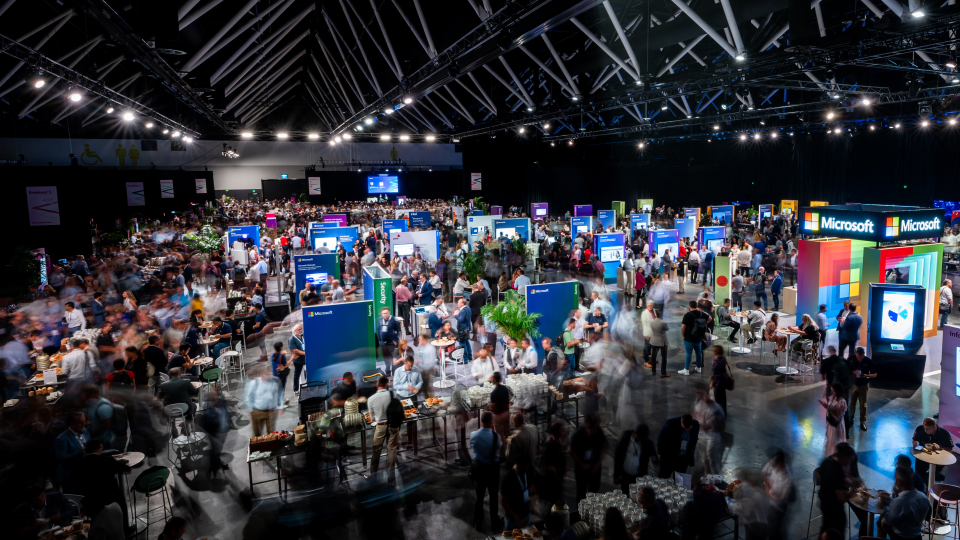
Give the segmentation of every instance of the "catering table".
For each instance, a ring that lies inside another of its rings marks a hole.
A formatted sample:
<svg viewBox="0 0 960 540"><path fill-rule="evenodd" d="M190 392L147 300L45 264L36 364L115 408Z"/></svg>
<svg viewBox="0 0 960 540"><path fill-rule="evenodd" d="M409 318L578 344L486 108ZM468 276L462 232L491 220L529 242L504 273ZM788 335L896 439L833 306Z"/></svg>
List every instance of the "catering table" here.
<svg viewBox="0 0 960 540"><path fill-rule="evenodd" d="M744 330L744 325L749 323L749 315L741 313L733 313L729 314L730 319L737 320L740 325L741 325L739 337L739 343L738 347L733 347L729 350L734 353L745 354L750 353L751 349L744 346L743 342Z"/></svg>
<svg viewBox="0 0 960 540"><path fill-rule="evenodd" d="M883 512L887 507L889 503L880 503L878 491L869 487L867 490L872 496L866 499L862 499L856 496L849 498L848 503L853 507L862 510L867 513L866 532L866 536L870 537L874 535L875 516Z"/></svg>
<svg viewBox="0 0 960 540"><path fill-rule="evenodd" d="M785 361L784 366L778 367L777 366L776 371L781 374L790 375L798 374L800 370L789 367L789 358L791 347L791 339L805 334L801 332L797 332L787 329L778 329L776 333L787 337L788 341L787 348L787 352L784 356Z"/></svg>
<svg viewBox="0 0 960 540"><path fill-rule="evenodd" d="M935 482L936 466L948 466L956 463L957 459L955 455L950 451L942 449L928 454L913 447L911 450L912 455L918 460L931 464L929 468L927 484L928 488L928 498L932 508L935 508L936 502L933 493L932 487ZM944 525L934 531L934 534L943 535L950 530L949 525Z"/></svg>
<svg viewBox="0 0 960 540"><path fill-rule="evenodd" d="M284 477L282 473L281 458L298 454L302 454L306 452L306 445L296 446L291 444L278 449L271 452L269 456L251 459L251 454L248 443L246 460L248 467L248 475L251 494L255 485L267 484L276 481L278 486L278 495L282 497L286 494L286 487L284 480L288 477ZM271 460L276 458L276 478L254 482L252 470L252 464L256 462Z"/></svg>
<svg viewBox="0 0 960 540"><path fill-rule="evenodd" d="M426 450L434 448L440 448L445 462L448 458L448 445L450 444L447 426L447 415L433 414L424 414L418 412L417 416L404 420L402 426L406 426L408 441L412 447L414 456L418 456L420 450ZM364 421L360 426L344 427L344 433L348 435L360 433L361 441L361 456L363 468L367 468L367 441L366 430L375 430L375 425ZM431 421L433 444L420 447L418 435L417 437L419 421L428 419ZM441 442L437 435L436 422L438 418L443 420L443 441ZM397 450L398 454L404 451L402 446Z"/></svg>

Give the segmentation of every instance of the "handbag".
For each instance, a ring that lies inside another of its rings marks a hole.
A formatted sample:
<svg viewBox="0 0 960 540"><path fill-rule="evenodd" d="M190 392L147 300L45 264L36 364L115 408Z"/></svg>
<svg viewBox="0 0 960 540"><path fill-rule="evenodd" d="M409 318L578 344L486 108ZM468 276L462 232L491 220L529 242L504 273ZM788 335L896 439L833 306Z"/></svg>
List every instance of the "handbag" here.
<svg viewBox="0 0 960 540"><path fill-rule="evenodd" d="M471 463L470 468L468 471L468 478L474 482L479 482L481 477L481 469L484 465L475 459ZM493 435L493 441L491 445L490 464L494 463L494 459L496 451L497 442L499 438L498 434L494 431L491 430Z"/></svg>
<svg viewBox="0 0 960 540"><path fill-rule="evenodd" d="M727 388L725 389L732 391L735 389L735 380L730 369L729 363L725 363L726 369L728 376Z"/></svg>

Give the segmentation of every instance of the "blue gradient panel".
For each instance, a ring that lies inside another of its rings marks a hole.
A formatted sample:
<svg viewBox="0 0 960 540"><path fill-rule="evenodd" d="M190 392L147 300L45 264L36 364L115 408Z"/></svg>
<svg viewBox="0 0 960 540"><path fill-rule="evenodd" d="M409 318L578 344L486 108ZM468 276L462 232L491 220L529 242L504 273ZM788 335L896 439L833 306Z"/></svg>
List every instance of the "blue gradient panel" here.
<svg viewBox="0 0 960 540"><path fill-rule="evenodd" d="M678 232L679 238L688 238L692 240L696 237L697 225L695 219L684 218L684 219L675 219L675 228Z"/></svg>
<svg viewBox="0 0 960 540"><path fill-rule="evenodd" d="M328 388L332 388L334 380L342 377L345 372L352 372L358 378L363 370L375 369L373 301L360 301L309 307L302 310L303 317L306 378L308 382L319 381L327 381Z"/></svg>
<svg viewBox="0 0 960 540"><path fill-rule="evenodd" d="M299 305L299 293L303 290L308 279L314 281L319 277L326 275L328 281L340 278L340 269L338 256L335 252L328 254L297 255L293 257L293 261L295 278L295 292L294 297L295 305Z"/></svg>
<svg viewBox="0 0 960 540"><path fill-rule="evenodd" d="M592 205L575 205L574 210L573 217L584 217L593 215L593 209Z"/></svg>
<svg viewBox="0 0 960 540"><path fill-rule="evenodd" d="M538 319L540 336L535 343L542 359L543 353L541 338L548 337L554 341L563 331L573 311L579 306L579 283L575 281L568 281L528 286L526 298L527 313L540 313L541 315Z"/></svg>
<svg viewBox="0 0 960 540"><path fill-rule="evenodd" d="M594 253L601 258L601 261L604 265L604 277L605 281L616 280L617 270L625 254L625 235L621 233L594 234L593 241L593 249Z"/></svg>
<svg viewBox="0 0 960 540"><path fill-rule="evenodd" d="M423 229L430 228L431 216L429 211L417 211L415 212L409 212L410 226Z"/></svg>
<svg viewBox="0 0 960 540"><path fill-rule="evenodd" d="M407 220L403 219L386 219L382 221L382 229L385 233L389 234L395 232L408 232Z"/></svg>
<svg viewBox="0 0 960 540"><path fill-rule="evenodd" d="M759 215L760 219L772 217L773 209L773 205L759 205L758 210Z"/></svg>
<svg viewBox="0 0 960 540"><path fill-rule="evenodd" d="M572 217L571 222L572 236L575 237L579 233L583 233L592 232L593 222L592 216L581 216L577 217Z"/></svg>
<svg viewBox="0 0 960 540"><path fill-rule="evenodd" d="M342 243L346 251L351 251L353 244L359 237L359 232L357 227L324 227L312 227L310 230L311 249L316 249L316 240L319 238L332 239L336 242ZM336 244L332 247L328 246L332 251L336 251Z"/></svg>
<svg viewBox="0 0 960 540"><path fill-rule="evenodd" d="M260 236L259 227L255 226L239 226L237 227L229 227L228 232L228 243L231 248L235 241L242 241L248 238L253 238L254 245L259 247L260 241Z"/></svg>
<svg viewBox="0 0 960 540"><path fill-rule="evenodd" d="M514 230L526 241L530 241L530 220L525 218L521 218L517 219L511 219L495 220L493 224L494 233L494 237L498 239L499 235L497 232L498 229L510 229Z"/></svg>
<svg viewBox="0 0 960 540"><path fill-rule="evenodd" d="M367 179L368 194L395 194L399 192L399 180L398 176L382 175L370 176Z"/></svg>
<svg viewBox="0 0 960 540"><path fill-rule="evenodd" d="M606 231L608 227L614 227L616 222L616 217L615 210L598 210L598 221Z"/></svg>
<svg viewBox="0 0 960 540"><path fill-rule="evenodd" d="M650 223L650 214L630 214L630 226L632 232L639 229L649 229Z"/></svg>
<svg viewBox="0 0 960 540"><path fill-rule="evenodd" d="M670 249L673 255L677 257L679 242L679 234L677 230L657 230L648 232L648 240L651 252L656 252L662 257L663 253L666 249Z"/></svg>

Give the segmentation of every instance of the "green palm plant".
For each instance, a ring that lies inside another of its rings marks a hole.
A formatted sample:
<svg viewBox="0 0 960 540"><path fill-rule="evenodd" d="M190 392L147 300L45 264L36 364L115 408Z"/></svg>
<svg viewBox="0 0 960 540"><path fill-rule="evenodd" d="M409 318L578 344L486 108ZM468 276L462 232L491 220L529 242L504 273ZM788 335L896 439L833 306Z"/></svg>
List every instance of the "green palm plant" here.
<svg viewBox="0 0 960 540"><path fill-rule="evenodd" d="M489 304L482 307L481 312L485 321L492 321L505 335L518 341L528 336L533 339L540 337L539 324L540 313L526 313L525 297L513 290L507 290L504 299L496 304Z"/></svg>
<svg viewBox="0 0 960 540"><path fill-rule="evenodd" d="M525 265L530 255L529 250L527 246L527 242L522 238L518 238L513 240L513 245L515 253L519 256L521 261L520 265Z"/></svg>
<svg viewBox="0 0 960 540"><path fill-rule="evenodd" d="M477 278L479 276L485 275L485 257L478 252L472 251L455 260L458 261L457 265L460 270L466 273L469 281L474 282Z"/></svg>

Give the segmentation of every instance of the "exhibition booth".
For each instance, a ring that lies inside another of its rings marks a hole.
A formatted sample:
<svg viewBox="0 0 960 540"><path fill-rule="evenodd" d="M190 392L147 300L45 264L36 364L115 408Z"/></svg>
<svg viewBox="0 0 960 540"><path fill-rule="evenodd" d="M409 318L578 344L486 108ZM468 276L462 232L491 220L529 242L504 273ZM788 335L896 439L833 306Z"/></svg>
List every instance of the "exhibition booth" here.
<svg viewBox="0 0 960 540"><path fill-rule="evenodd" d="M576 216L571 218L571 232L574 237L578 234L583 233L585 234L593 231L593 216Z"/></svg>
<svg viewBox="0 0 960 540"><path fill-rule="evenodd" d="M674 227L678 232L679 239L688 239L692 241L696 238L697 228L697 222L691 218L684 218L682 219L675 219L675 223Z"/></svg>
<svg viewBox="0 0 960 540"><path fill-rule="evenodd" d="M414 255L416 253L420 253L422 260L433 263L438 260L440 253L440 240L439 231L433 230L428 230L424 231L416 231L393 233L389 236L391 250L402 257Z"/></svg>
<svg viewBox="0 0 960 540"><path fill-rule="evenodd" d="M731 205L722 205L718 206L707 206L707 214L713 219L727 224L732 223L734 217L735 207Z"/></svg>
<svg viewBox="0 0 960 540"><path fill-rule="evenodd" d="M701 209L698 207L696 208L683 208L683 217L687 219L695 219L698 226L699 225L701 213Z"/></svg>
<svg viewBox="0 0 960 540"><path fill-rule="evenodd" d="M527 286L526 297L526 314L539 314L537 329L541 337L548 337L554 340L562 334L568 323L571 314L579 306L579 282L575 280L532 285ZM544 352L542 346L541 339L533 340L541 358Z"/></svg>
<svg viewBox="0 0 960 540"><path fill-rule="evenodd" d="M605 232L609 228L616 226L616 214L615 210L598 210L597 215L597 220L600 225Z"/></svg>
<svg viewBox="0 0 960 540"><path fill-rule="evenodd" d="M650 213L643 213L639 214L629 214L631 235L636 235L636 231L644 231L650 229Z"/></svg>
<svg viewBox="0 0 960 540"><path fill-rule="evenodd" d="M306 307L302 309L303 339L305 353L305 378L307 382L326 381L332 388L332 382L341 378L345 372L360 374L376 368L375 350L374 303L370 300Z"/></svg>
<svg viewBox="0 0 960 540"><path fill-rule="evenodd" d="M530 241L530 233L531 223L530 219L524 218L513 218L511 219L497 219L493 221L494 233L494 237L499 239L502 235L513 240L515 234L517 234L525 241Z"/></svg>
<svg viewBox="0 0 960 540"><path fill-rule="evenodd" d="M532 203L531 206L530 217L535 220L545 220L549 215L549 203Z"/></svg>
<svg viewBox="0 0 960 540"><path fill-rule="evenodd" d="M406 219L384 219L381 223L381 230L386 236L394 233L404 232L408 232L408 224Z"/></svg>
<svg viewBox="0 0 960 540"><path fill-rule="evenodd" d="M944 222L942 211L934 208L855 204L799 208L800 231L804 236L817 235L821 238L800 240L798 245L797 324L803 314L816 314L823 303L827 306L829 330L838 328L836 317L848 300L856 303L864 322L860 329L859 345L869 347L873 359L880 364L901 363L878 368L882 377L916 380L922 375L925 358L921 353L922 338L936 336L939 311L938 297L943 263L943 245L935 240L942 234Z"/></svg>
<svg viewBox="0 0 960 540"><path fill-rule="evenodd" d="M674 229L666 229L664 230L652 230L648 232L648 241L650 245L650 253L656 252L661 258L667 249L676 257L679 252L679 232Z"/></svg>
<svg viewBox="0 0 960 540"><path fill-rule="evenodd" d="M324 246L332 251L336 251L338 242L343 244L347 251L351 250L353 245L360 237L359 228L355 226L351 227L342 227L335 223L327 224L312 224L309 230L308 229L311 249L317 250Z"/></svg>
<svg viewBox="0 0 960 540"><path fill-rule="evenodd" d="M318 290L331 281L340 279L340 272L339 255L335 253L321 254L295 255L293 259L294 279L295 286L294 297L294 305L299 305L299 294L305 287L306 283L311 283L314 289Z"/></svg>
<svg viewBox="0 0 960 540"><path fill-rule="evenodd" d="M617 270L620 266L622 260L625 256L625 235L622 233L602 233L593 236L593 251L600 259L604 266L604 281L609 283L616 280Z"/></svg>
<svg viewBox="0 0 960 540"><path fill-rule="evenodd" d="M726 227L720 226L712 226L710 227L701 227L697 229L697 240L698 244L701 248L705 248L717 254L726 244Z"/></svg>
<svg viewBox="0 0 960 540"><path fill-rule="evenodd" d="M502 219L502 214L490 214L492 215L474 216L469 216L467 226L468 239L471 245L479 239L485 237L488 232L492 235L493 231L493 222Z"/></svg>
<svg viewBox="0 0 960 540"><path fill-rule="evenodd" d="M373 265L362 268L363 276L363 283L364 299L369 300L373 302L373 310L375 317L379 316L381 309L385 308L389 309L391 313L394 313L394 301L393 280L391 274L378 265Z"/></svg>
<svg viewBox="0 0 960 540"><path fill-rule="evenodd" d="M637 199L637 207L640 213L652 213L653 207L653 199Z"/></svg>
<svg viewBox="0 0 960 540"><path fill-rule="evenodd" d="M593 215L593 205L575 205L573 215L575 217L584 217Z"/></svg>

